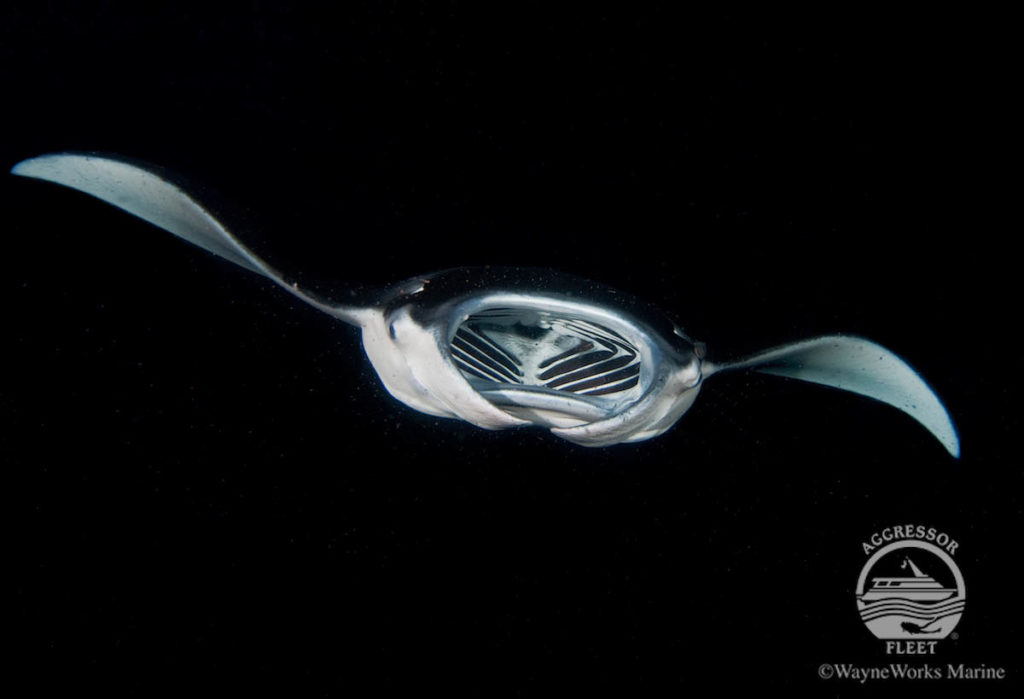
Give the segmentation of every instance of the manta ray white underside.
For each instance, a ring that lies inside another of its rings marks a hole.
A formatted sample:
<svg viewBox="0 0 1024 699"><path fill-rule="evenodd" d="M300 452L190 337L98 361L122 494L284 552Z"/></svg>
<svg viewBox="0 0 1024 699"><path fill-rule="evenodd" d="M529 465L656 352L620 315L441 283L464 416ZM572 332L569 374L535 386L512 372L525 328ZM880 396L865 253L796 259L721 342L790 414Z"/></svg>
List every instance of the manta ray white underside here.
<svg viewBox="0 0 1024 699"><path fill-rule="evenodd" d="M768 350L737 362L714 364L704 359L704 348L650 308L616 293L585 300L560 288L567 278L552 271L548 276L501 268L459 269L429 274L392 286L373 303L358 307L334 303L298 288L256 256L187 193L154 172L113 157L58 153L22 161L11 170L14 174L53 182L93 195L240 266L264 276L317 309L361 329L366 354L391 396L426 414L463 419L482 428L496 429L529 424L544 426L560 437L591 447L649 439L669 429L691 406L705 378L721 370L749 369L843 389L893 405L923 424L955 458L960 454L959 439L943 403L916 372L894 353L866 339L841 335L818 337Z"/></svg>

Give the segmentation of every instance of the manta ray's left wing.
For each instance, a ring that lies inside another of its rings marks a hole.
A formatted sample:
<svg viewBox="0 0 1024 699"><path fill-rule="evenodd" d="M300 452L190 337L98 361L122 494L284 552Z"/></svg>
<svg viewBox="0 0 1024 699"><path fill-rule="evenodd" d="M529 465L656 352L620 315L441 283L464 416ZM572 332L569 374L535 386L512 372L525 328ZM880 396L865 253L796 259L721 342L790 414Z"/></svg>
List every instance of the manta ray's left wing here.
<svg viewBox="0 0 1024 699"><path fill-rule="evenodd" d="M148 170L120 160L104 156L59 153L41 156L23 161L11 170L12 174L49 181L81 191L122 209L177 236L249 270L267 277L292 294L322 311L354 325L360 325L361 309L331 303L286 281L283 276L251 252L200 204L174 184Z"/></svg>
<svg viewBox="0 0 1024 699"><path fill-rule="evenodd" d="M771 349L740 361L718 365L705 363L705 377L720 370L747 369L830 386L876 399L900 409L915 419L931 432L955 458L960 456L960 442L955 428L943 403L921 376L901 358L883 346L862 338L849 336L824 336Z"/></svg>

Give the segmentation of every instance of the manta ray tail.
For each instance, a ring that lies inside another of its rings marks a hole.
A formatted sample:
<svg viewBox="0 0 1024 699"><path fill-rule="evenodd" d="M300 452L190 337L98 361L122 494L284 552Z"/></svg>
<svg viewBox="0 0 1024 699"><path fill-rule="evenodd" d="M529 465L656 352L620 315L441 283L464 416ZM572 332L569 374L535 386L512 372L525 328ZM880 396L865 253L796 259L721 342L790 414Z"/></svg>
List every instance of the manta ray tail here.
<svg viewBox="0 0 1024 699"><path fill-rule="evenodd" d="M240 266L269 278L290 293L319 309L351 324L360 325L364 309L335 305L289 283L276 271L252 253L203 207L175 185L150 171L129 163L107 157L64 153L56 153L25 160L11 169L12 174L50 181L86 193L115 206Z"/></svg>
<svg viewBox="0 0 1024 699"><path fill-rule="evenodd" d="M896 407L913 417L932 433L955 458L960 456L959 438L945 407L927 383L902 359L882 346L862 338L845 336L825 336L774 348L739 361L717 365L705 364L705 377L720 370L747 369L830 386L873 398Z"/></svg>

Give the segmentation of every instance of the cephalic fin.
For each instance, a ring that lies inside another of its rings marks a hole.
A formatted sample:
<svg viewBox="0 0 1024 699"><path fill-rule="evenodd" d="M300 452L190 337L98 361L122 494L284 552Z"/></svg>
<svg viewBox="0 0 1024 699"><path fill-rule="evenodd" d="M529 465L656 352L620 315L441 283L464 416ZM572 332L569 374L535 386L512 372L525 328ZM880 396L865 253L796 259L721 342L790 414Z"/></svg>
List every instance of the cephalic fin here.
<svg viewBox="0 0 1024 699"><path fill-rule="evenodd" d="M202 206L177 186L147 169L107 156L55 153L32 158L19 163L12 168L12 174L53 182L86 193L115 206L206 250L249 270L265 276L295 296L324 312L354 325L361 325L365 309L331 303L286 281L283 276L251 252Z"/></svg>
<svg viewBox="0 0 1024 699"><path fill-rule="evenodd" d="M825 385L870 397L896 407L914 418L932 433L955 458L960 456L959 438L948 412L936 394L914 369L894 353L879 344L857 337L836 335L820 337L774 348L735 362L704 365L704 377L721 370L748 369Z"/></svg>

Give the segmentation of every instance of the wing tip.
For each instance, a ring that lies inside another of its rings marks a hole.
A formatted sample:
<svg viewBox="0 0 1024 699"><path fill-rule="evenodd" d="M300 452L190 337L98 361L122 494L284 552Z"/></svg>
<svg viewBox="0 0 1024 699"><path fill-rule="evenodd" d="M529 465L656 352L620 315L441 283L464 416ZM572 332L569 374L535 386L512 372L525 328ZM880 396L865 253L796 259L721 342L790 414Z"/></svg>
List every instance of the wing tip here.
<svg viewBox="0 0 1024 699"><path fill-rule="evenodd" d="M940 440L947 450L954 458L959 460L961 457L961 445L960 440L955 428L950 420L949 429L950 427L950 433L947 439Z"/></svg>
<svg viewBox="0 0 1024 699"><path fill-rule="evenodd" d="M20 161L10 168L10 174L18 176L27 176L31 177L33 175L29 171L31 168L31 164L39 159L39 157L33 157L35 158L30 158Z"/></svg>
<svg viewBox="0 0 1024 699"><path fill-rule="evenodd" d="M40 166L53 161L73 159L82 159L87 160L93 157L82 153L58 152L39 155L22 160L11 167L10 174L21 176L53 181L53 173L40 170Z"/></svg>

